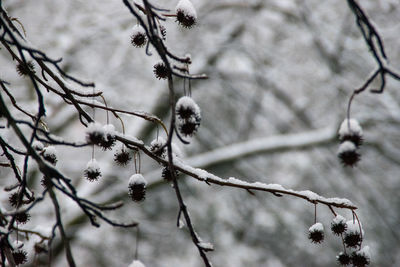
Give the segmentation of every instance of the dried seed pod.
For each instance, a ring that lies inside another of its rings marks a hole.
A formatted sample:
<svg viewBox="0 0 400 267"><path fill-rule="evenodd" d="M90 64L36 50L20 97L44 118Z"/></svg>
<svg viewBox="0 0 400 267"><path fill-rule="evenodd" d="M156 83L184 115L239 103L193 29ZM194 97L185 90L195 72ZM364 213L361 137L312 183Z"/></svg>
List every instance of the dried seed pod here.
<svg viewBox="0 0 400 267"><path fill-rule="evenodd" d="M344 235L344 242L346 246L352 248L356 248L361 245L363 233L363 231L361 227L357 220L351 220L346 222L347 228L347 229ZM360 227L361 228L361 232L360 229Z"/></svg>
<svg viewBox="0 0 400 267"><path fill-rule="evenodd" d="M345 119L342 123L339 130L338 135L339 133L339 139L341 142L350 141L358 148L362 145L363 141L363 131L360 125L357 120L353 119L347 120L349 119Z"/></svg>
<svg viewBox="0 0 400 267"><path fill-rule="evenodd" d="M357 251L354 251L351 256L351 261L354 267L364 267L370 264L370 256L369 247L367 246Z"/></svg>
<svg viewBox="0 0 400 267"><path fill-rule="evenodd" d="M145 199L147 181L144 179L143 175L139 174L135 174L130 177L129 182L128 188L129 192L129 196L130 196L132 200L137 202L142 201Z"/></svg>
<svg viewBox="0 0 400 267"><path fill-rule="evenodd" d="M101 172L99 164L98 164L96 159L91 159L87 164L87 166L84 172L84 176L91 182L96 181L101 177Z"/></svg>
<svg viewBox="0 0 400 267"><path fill-rule="evenodd" d="M341 144L340 145L337 154L339 158L343 165L352 167L356 165L360 160L361 156L360 155L357 151L357 147L356 146L353 142L349 141L346 141Z"/></svg>
<svg viewBox="0 0 400 267"><path fill-rule="evenodd" d="M86 131L86 138L87 142L91 144L100 145L104 138L105 133L104 130L104 129L99 123L95 122L90 122L92 123L89 123L87 128Z"/></svg>
<svg viewBox="0 0 400 267"><path fill-rule="evenodd" d="M333 220L331 224L331 228L332 232L336 235L339 235L345 232L347 228L346 220L343 216L339 215L337 215Z"/></svg>
<svg viewBox="0 0 400 267"><path fill-rule="evenodd" d="M116 140L115 132L115 128L112 124L108 124L103 126L103 133L104 131L103 137L100 142L99 145L104 151L107 150L111 150L112 148L115 144Z"/></svg>
<svg viewBox="0 0 400 267"><path fill-rule="evenodd" d="M131 40L131 44L136 47L142 47L146 45L147 39L146 33L143 27L139 25L135 25L132 30Z"/></svg>
<svg viewBox="0 0 400 267"><path fill-rule="evenodd" d="M167 79L170 74L170 72L166 65L165 66L164 62L159 62L154 65L154 69L153 71L156 77L156 78L161 79Z"/></svg>
<svg viewBox="0 0 400 267"><path fill-rule="evenodd" d="M36 73L35 68L35 67L32 61L27 61L26 64L24 63L23 62L18 64L16 69L18 74L21 76L25 76L30 74L31 73Z"/></svg>
<svg viewBox="0 0 400 267"><path fill-rule="evenodd" d="M14 261L16 265L20 265L26 263L27 261L27 252L24 250L20 249L12 252L12 255L14 259Z"/></svg>
<svg viewBox="0 0 400 267"><path fill-rule="evenodd" d="M344 252L340 252L336 257L336 258L338 262L341 266L346 266L350 264L351 262L351 257L347 254Z"/></svg>
<svg viewBox="0 0 400 267"><path fill-rule="evenodd" d="M56 165L57 161L57 152L55 147L53 146L48 146L43 149L42 154L44 159L54 165Z"/></svg>
<svg viewBox="0 0 400 267"><path fill-rule="evenodd" d="M182 27L189 28L193 27L196 24L197 20L197 14L195 9L192 3L188 0L180 0L177 5L175 10L176 10L177 21Z"/></svg>
<svg viewBox="0 0 400 267"><path fill-rule="evenodd" d="M126 166L128 163L132 158L130 154L123 145L121 148L117 149L117 150L114 155L114 160L117 164L122 166Z"/></svg>
<svg viewBox="0 0 400 267"><path fill-rule="evenodd" d="M25 212L21 212L17 214L16 213L15 220L20 224L25 224L29 221L31 216L30 217L29 213Z"/></svg>
<svg viewBox="0 0 400 267"><path fill-rule="evenodd" d="M309 232L308 237L313 243L321 243L324 239L324 229L322 223L318 223L320 222L316 223L309 228Z"/></svg>

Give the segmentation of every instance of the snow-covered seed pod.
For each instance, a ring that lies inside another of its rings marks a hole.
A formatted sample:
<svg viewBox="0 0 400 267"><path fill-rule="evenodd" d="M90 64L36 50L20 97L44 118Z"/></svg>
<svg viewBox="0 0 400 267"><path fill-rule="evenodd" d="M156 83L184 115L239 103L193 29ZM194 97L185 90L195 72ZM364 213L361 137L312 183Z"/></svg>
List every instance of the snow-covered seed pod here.
<svg viewBox="0 0 400 267"><path fill-rule="evenodd" d="M84 176L87 177L85 178L91 182L96 181L101 177L101 172L100 167L96 159L91 159L87 164L86 168L84 172Z"/></svg>
<svg viewBox="0 0 400 267"><path fill-rule="evenodd" d="M332 231L335 235L339 235L345 232L347 228L346 220L343 216L339 215L337 215L332 221L331 225L331 229Z"/></svg>
<svg viewBox="0 0 400 267"><path fill-rule="evenodd" d="M147 38L146 33L143 27L139 25L135 25L132 30L131 40L131 44L136 47L139 48L144 46L145 44L146 46Z"/></svg>
<svg viewBox="0 0 400 267"><path fill-rule="evenodd" d="M324 239L324 228L322 224L323 223L317 222L309 228L309 232L308 237L313 243L321 243Z"/></svg>
<svg viewBox="0 0 400 267"><path fill-rule="evenodd" d="M187 96L183 96L177 101L175 109L177 116L177 123L179 131L182 135L187 136L191 136L196 133L201 121L201 112L199 107L192 98Z"/></svg>
<svg viewBox="0 0 400 267"><path fill-rule="evenodd" d="M130 177L129 182L128 188L129 190L129 195L133 201L140 202L138 201L143 201L145 198L147 181L145 179L142 174L135 174Z"/></svg>
<svg viewBox="0 0 400 267"><path fill-rule="evenodd" d="M185 120L189 119L193 117L201 119L201 112L199 107L195 101L190 97L186 96L182 96L177 102L175 108L178 119Z"/></svg>
<svg viewBox="0 0 400 267"><path fill-rule="evenodd" d="M111 150L112 148L115 144L116 140L115 131L115 127L111 124L106 124L108 125L104 125L103 128L104 134L99 145L103 150Z"/></svg>
<svg viewBox="0 0 400 267"><path fill-rule="evenodd" d="M363 233L363 230L360 231L360 225L357 220L351 220L346 222L347 228L347 229L344 235L344 239L343 239L346 246L347 247L352 248L356 248L361 245Z"/></svg>
<svg viewBox="0 0 400 267"><path fill-rule="evenodd" d="M145 267L145 265L139 260L135 260L127 267Z"/></svg>
<svg viewBox="0 0 400 267"><path fill-rule="evenodd" d="M369 248L370 247L366 246L360 250L356 251L353 252L351 256L351 261L354 267L364 267L370 264L370 255Z"/></svg>
<svg viewBox="0 0 400 267"><path fill-rule="evenodd" d="M351 262L351 257L347 254L345 252L341 252L336 256L337 262L338 260L339 265L344 266L346 266L350 264Z"/></svg>
<svg viewBox="0 0 400 267"><path fill-rule="evenodd" d="M101 144L102 140L104 139L104 135L105 135L104 129L99 123L95 122L90 122L92 123L89 123L87 128L86 131L86 139L88 143L97 145Z"/></svg>
<svg viewBox="0 0 400 267"><path fill-rule="evenodd" d="M25 65L25 63L20 63L18 64L16 69L18 74L21 76L26 76L30 74L31 73L36 73L35 68L35 67L32 61L27 61Z"/></svg>
<svg viewBox="0 0 400 267"><path fill-rule="evenodd" d="M156 77L156 78L161 79L167 79L170 73L170 72L167 67L164 63L165 62L159 62L154 65L154 69L153 71Z"/></svg>
<svg viewBox="0 0 400 267"><path fill-rule="evenodd" d="M19 224L25 224L29 221L31 216L30 217L29 213L25 212L21 212L16 214L15 219Z"/></svg>
<svg viewBox="0 0 400 267"><path fill-rule="evenodd" d="M363 131L360 125L357 120L353 119L347 120L349 119L345 119L342 123L339 129L338 133L340 142L351 141L358 148L362 145L363 141Z"/></svg>
<svg viewBox="0 0 400 267"><path fill-rule="evenodd" d="M117 164L122 166L126 166L128 163L132 158L130 154L123 145L121 148L117 149L117 150L114 155L114 160Z"/></svg>
<svg viewBox="0 0 400 267"><path fill-rule="evenodd" d="M188 0L180 0L177 5L175 9L176 11L177 22L182 26L186 28L190 28L194 26L196 24L197 20L197 14L195 9L192 3Z"/></svg>
<svg viewBox="0 0 400 267"><path fill-rule="evenodd" d="M180 133L185 136L193 136L197 131L200 124L200 121L195 119L196 118L190 118L192 119L182 121L178 121L178 128Z"/></svg>
<svg viewBox="0 0 400 267"><path fill-rule="evenodd" d="M42 143L39 141L35 140L32 144L32 148L37 151L40 152L44 149L44 147L43 143Z"/></svg>
<svg viewBox="0 0 400 267"><path fill-rule="evenodd" d="M166 155L166 147L163 148L163 147L166 143L166 141L164 138L160 137L158 137L158 138L154 140L150 143L150 147L149 150L156 155L164 158Z"/></svg>
<svg viewBox="0 0 400 267"><path fill-rule="evenodd" d="M344 141L346 142L341 143L338 150L337 154L339 158L343 165L352 167L356 165L360 160L361 156L360 155L357 151L357 147L356 146L353 142L349 141Z"/></svg>
<svg viewBox="0 0 400 267"><path fill-rule="evenodd" d="M12 253L13 258L16 265L20 265L26 263L28 259L27 258L27 252L24 250L20 249L18 250L14 250Z"/></svg>
<svg viewBox="0 0 400 267"><path fill-rule="evenodd" d="M55 147L53 146L48 146L43 149L42 154L44 159L54 165L56 165L57 161L57 152Z"/></svg>

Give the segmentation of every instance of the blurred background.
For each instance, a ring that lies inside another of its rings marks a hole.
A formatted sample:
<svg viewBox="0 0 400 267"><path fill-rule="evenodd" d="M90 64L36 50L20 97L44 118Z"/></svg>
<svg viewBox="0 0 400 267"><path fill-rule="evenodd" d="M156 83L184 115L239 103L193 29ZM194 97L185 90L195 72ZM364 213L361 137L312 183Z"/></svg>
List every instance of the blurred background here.
<svg viewBox="0 0 400 267"><path fill-rule="evenodd" d="M192 96L202 110L202 124L188 146L176 140L185 161L225 178L233 176L250 182L277 183L296 190L311 190L323 196L348 198L359 208L357 212L365 232L364 245L371 246L372 266L400 266L400 130L400 98L399 83L388 78L385 94L375 95L366 92L355 98L351 115L363 126L365 142L361 150L362 160L356 168L344 168L337 159L338 142L335 133L345 116L347 103L352 91L363 83L376 66L355 23L354 17L344 0L274 0L252 1L226 0L222 1L192 0L198 15L198 24L192 29L182 29L172 17L163 24L167 31L167 46L178 55L192 54L191 73L206 73L210 79L192 82ZM86 81L93 81L112 107L128 110L141 110L155 114L168 125L169 119L168 93L167 82L154 78L153 65L160 60L155 51L151 57L145 55L145 49L135 48L130 43L131 28L137 23L121 1L47 0L26 0L22 1L2 1L6 10L23 24L28 40L54 58L63 57L62 67L69 73ZM277 198L271 194L257 192L254 196L242 190L207 185L189 177L180 176L181 188L197 231L203 240L214 244L215 251L208 254L214 266L337 266L335 257L342 249L342 241L329 231L332 214L327 207L318 206L318 220L325 224L326 240L318 246L307 240L308 229L314 222L314 205L292 197ZM120 167L113 162L113 152L95 151L104 177L92 184L83 178L83 172L92 155L89 147L76 149L57 147L59 158L57 166L73 181L81 195L98 202L123 200L124 208L107 214L119 221L140 221L139 259L148 266L204 266L186 228L176 228L178 205L173 188L161 178L161 167L142 154L142 173L149 183L145 202L137 204L130 200L127 191L129 177L134 173L134 166ZM103 223L99 229L92 227L78 207L60 195L64 220L78 266L127 266L134 258L137 235L136 230L113 228ZM391 66L400 71L400 9L397 0L364 0L361 4L375 23L382 37ZM73 141L84 141L86 129L80 123L74 109L56 96L43 90L47 107L46 121L53 133ZM310 133L320 133L321 142L317 144L255 151L216 161L209 152L225 148L228 155L234 145L253 140L271 143L271 138L281 136L284 145L286 134L299 141ZM5 49L0 49L0 78L11 83L10 87L21 105L32 111L36 109L33 89L29 79L19 77L15 71L15 64ZM149 144L157 135L157 125L138 118L122 115L127 133ZM48 233L54 216L50 200L45 200L31 212L32 219L25 227ZM39 195L42 189L36 164L31 164L29 171L30 187ZM56 241L53 245L53 266L66 266L64 253ZM13 172L2 167L0 184L3 188L12 181ZM157 6L173 10L178 1L157 1ZM2 191L0 200L3 208L10 209L7 192ZM177 93L183 95L183 80L175 79ZM13 132L1 130L1 135L15 143ZM105 125L105 112L96 111L96 119ZM342 215L351 220L350 211L337 210ZM121 132L120 122L111 116L111 121ZM31 252L29 264L34 260ZM33 245L32 239L25 247Z"/></svg>

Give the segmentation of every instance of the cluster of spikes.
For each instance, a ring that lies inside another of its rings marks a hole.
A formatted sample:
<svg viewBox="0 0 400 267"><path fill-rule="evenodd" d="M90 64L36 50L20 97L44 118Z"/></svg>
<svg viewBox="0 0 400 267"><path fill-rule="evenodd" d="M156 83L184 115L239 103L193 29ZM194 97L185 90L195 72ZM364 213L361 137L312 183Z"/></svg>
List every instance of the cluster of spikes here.
<svg viewBox="0 0 400 267"><path fill-rule="evenodd" d="M361 158L361 154L359 153L359 149L363 142L363 133L362 129L357 120L353 119L345 119L342 123L338 132L340 144L337 154L340 160L344 166L348 166L353 167L359 162Z"/></svg>
<svg viewBox="0 0 400 267"><path fill-rule="evenodd" d="M361 224L358 220L355 219L347 221L344 217L340 215L336 215L336 217L332 220L330 229L334 235L341 237L343 244L345 250L338 254L336 258L339 265L343 266L347 266L351 265L355 267L364 267L370 265L370 255L368 246L362 247L363 233L364 235ZM318 244L324 241L325 236L323 224L319 222L317 222L309 228L308 237L312 242Z"/></svg>
<svg viewBox="0 0 400 267"><path fill-rule="evenodd" d="M168 17L176 17L176 22L181 26L185 28L191 28L195 26L197 22L197 14L195 9L192 3L188 0L180 0L175 8L175 13L165 15ZM148 38L145 29L140 25L135 25L132 29L130 38L132 46L139 48L146 46L148 43ZM153 68L153 72L157 79L167 79L171 72L169 68L162 61L155 64ZM158 22L158 27L157 29L160 34L160 37L164 40L166 40L166 30L165 26Z"/></svg>
<svg viewBox="0 0 400 267"><path fill-rule="evenodd" d="M183 96L177 101L175 109L176 114L177 118L177 125L180 133L185 137L189 136L193 136L197 131L201 121L201 112L199 107L191 97L187 96Z"/></svg>

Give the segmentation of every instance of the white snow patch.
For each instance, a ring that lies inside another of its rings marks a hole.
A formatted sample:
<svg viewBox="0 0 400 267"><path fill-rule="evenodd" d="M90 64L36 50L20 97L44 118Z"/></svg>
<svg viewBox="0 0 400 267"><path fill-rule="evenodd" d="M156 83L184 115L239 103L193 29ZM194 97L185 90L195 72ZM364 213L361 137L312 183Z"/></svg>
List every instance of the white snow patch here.
<svg viewBox="0 0 400 267"><path fill-rule="evenodd" d="M86 170L90 172L100 172L100 167L96 159L92 158L94 159L92 159L87 163Z"/></svg>
<svg viewBox="0 0 400 267"><path fill-rule="evenodd" d="M138 260L134 260L128 267L145 267L145 266L142 262Z"/></svg>
<svg viewBox="0 0 400 267"><path fill-rule="evenodd" d="M337 214L335 218L334 218L332 222L335 224L342 224L346 223L346 219L342 216L338 214Z"/></svg>
<svg viewBox="0 0 400 267"><path fill-rule="evenodd" d="M46 157L56 157L57 153L56 148L53 146L47 146L49 147L45 147L44 150L43 155Z"/></svg>
<svg viewBox="0 0 400 267"><path fill-rule="evenodd" d="M133 25L132 31L132 35L143 34L145 35L146 34L144 28L140 25L135 25L134 27Z"/></svg>
<svg viewBox="0 0 400 267"><path fill-rule="evenodd" d="M136 184L142 184L146 186L147 185L147 181L145 179L142 174L135 174L131 176L129 180L129 184L131 185Z"/></svg>
<svg viewBox="0 0 400 267"><path fill-rule="evenodd" d="M107 135L111 135L113 138L115 135L115 126L111 124L107 124L103 126L104 133Z"/></svg>
<svg viewBox="0 0 400 267"><path fill-rule="evenodd" d="M357 135L362 136L363 134L362 128L361 127L357 120L353 119L347 120L349 119L345 119L342 123L339 130L338 135L339 133L339 138L343 138L344 136L351 135ZM349 127L350 125L350 129Z"/></svg>
<svg viewBox="0 0 400 267"><path fill-rule="evenodd" d="M192 3L188 0L180 0L177 5L175 11L176 9L176 12L180 11L184 13L186 16L190 16L195 18L196 20L197 18L197 14L195 9Z"/></svg>
<svg viewBox="0 0 400 267"><path fill-rule="evenodd" d="M40 141L35 140L32 144L32 148L38 151L42 151L44 148L43 142L42 144Z"/></svg>
<svg viewBox="0 0 400 267"><path fill-rule="evenodd" d="M204 249L205 250L210 251L214 250L214 248L213 244L206 242L208 243L204 242L200 242L199 244L198 242L198 246Z"/></svg>
<svg viewBox="0 0 400 267"><path fill-rule="evenodd" d="M359 234L360 234L360 227L361 229L361 234L364 235L364 231L363 231L361 223L358 222L358 220L350 220L346 222L347 226L347 228L346 233Z"/></svg>
<svg viewBox="0 0 400 267"><path fill-rule="evenodd" d="M103 135L105 134L104 130L101 124L97 122L93 122L89 123L87 128L86 131L87 135L89 135L95 133Z"/></svg>
<svg viewBox="0 0 400 267"><path fill-rule="evenodd" d="M315 231L323 232L324 230L323 224L319 222L318 222L314 224L309 228L309 232L317 232Z"/></svg>
<svg viewBox="0 0 400 267"><path fill-rule="evenodd" d="M369 246L366 246L364 247L360 250L356 252L356 254L361 255L363 255L365 258L370 259L371 257L370 250Z"/></svg>
<svg viewBox="0 0 400 267"><path fill-rule="evenodd" d="M338 155L343 153L356 151L356 146L353 142L349 141L344 141L346 142L341 143L338 149L337 153Z"/></svg>

